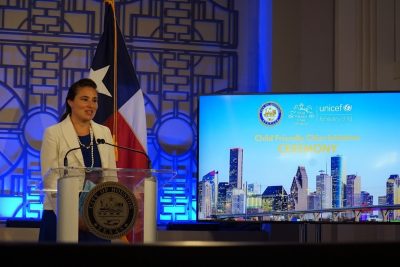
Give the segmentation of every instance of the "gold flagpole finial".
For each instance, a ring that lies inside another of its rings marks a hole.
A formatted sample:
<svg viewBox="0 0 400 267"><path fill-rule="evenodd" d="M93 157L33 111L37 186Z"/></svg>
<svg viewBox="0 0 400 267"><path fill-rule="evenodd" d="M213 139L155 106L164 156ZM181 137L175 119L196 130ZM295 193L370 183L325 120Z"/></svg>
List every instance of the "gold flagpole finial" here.
<svg viewBox="0 0 400 267"><path fill-rule="evenodd" d="M105 2L103 3L110 4L114 14L114 19L115 17L115 1L113 0L102 0Z"/></svg>
<svg viewBox="0 0 400 267"><path fill-rule="evenodd" d="M112 5L116 4L115 3L115 0L104 0L104 3L108 3Z"/></svg>

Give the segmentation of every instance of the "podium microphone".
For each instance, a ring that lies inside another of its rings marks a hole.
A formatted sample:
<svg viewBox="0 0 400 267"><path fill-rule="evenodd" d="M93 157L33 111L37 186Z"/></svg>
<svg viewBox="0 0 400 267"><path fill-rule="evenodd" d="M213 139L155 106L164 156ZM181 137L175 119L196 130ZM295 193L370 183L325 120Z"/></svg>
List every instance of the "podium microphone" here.
<svg viewBox="0 0 400 267"><path fill-rule="evenodd" d="M144 155L146 157L148 164L148 169L152 168L151 167L151 161L149 157L145 152L131 148L117 145L112 144L105 141L105 139L97 139L97 144L106 144L114 147L123 149L127 150Z"/></svg>
<svg viewBox="0 0 400 267"><path fill-rule="evenodd" d="M81 149L81 146L77 147L71 149L67 151L64 157L64 167L68 167L68 159L67 157L69 153L75 150L80 149Z"/></svg>

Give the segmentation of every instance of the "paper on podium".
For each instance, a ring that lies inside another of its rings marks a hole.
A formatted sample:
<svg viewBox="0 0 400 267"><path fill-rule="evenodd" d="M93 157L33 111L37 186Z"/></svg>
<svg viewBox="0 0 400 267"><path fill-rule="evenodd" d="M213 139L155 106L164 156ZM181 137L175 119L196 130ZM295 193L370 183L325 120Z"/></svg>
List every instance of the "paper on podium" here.
<svg viewBox="0 0 400 267"><path fill-rule="evenodd" d="M96 185L95 183L89 180L86 180L84 183L83 189L79 196L79 214L82 215L83 213L83 208L84 202L87 196L89 191L95 187Z"/></svg>

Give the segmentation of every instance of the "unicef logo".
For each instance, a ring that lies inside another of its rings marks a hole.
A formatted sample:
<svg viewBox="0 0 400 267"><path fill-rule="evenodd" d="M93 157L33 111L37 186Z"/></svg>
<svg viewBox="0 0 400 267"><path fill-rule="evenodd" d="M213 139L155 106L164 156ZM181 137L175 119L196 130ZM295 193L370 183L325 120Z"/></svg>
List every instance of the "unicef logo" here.
<svg viewBox="0 0 400 267"><path fill-rule="evenodd" d="M347 112L350 112L352 109L352 105L350 104L346 104L343 106L343 110Z"/></svg>
<svg viewBox="0 0 400 267"><path fill-rule="evenodd" d="M259 113L259 115L260 121L269 126L271 126L275 125L280 122L281 119L283 114L281 107L276 103L272 102L267 102L261 106Z"/></svg>

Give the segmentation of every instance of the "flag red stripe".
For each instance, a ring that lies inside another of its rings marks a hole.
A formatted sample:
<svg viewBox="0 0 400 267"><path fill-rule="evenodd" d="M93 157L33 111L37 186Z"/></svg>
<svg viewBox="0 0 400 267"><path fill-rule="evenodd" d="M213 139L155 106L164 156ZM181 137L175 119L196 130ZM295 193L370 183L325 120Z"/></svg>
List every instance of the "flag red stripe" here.
<svg viewBox="0 0 400 267"><path fill-rule="evenodd" d="M117 124L118 128L117 133L118 131L118 144L117 145L126 147L141 151L143 151L143 147L132 131L130 127L126 122L124 118L117 112L117 118L118 122ZM148 164L146 156L139 153L130 151L123 149L118 149L118 156L117 167L120 168L148 169ZM114 116L110 116L105 123L110 129L113 129L114 120Z"/></svg>

